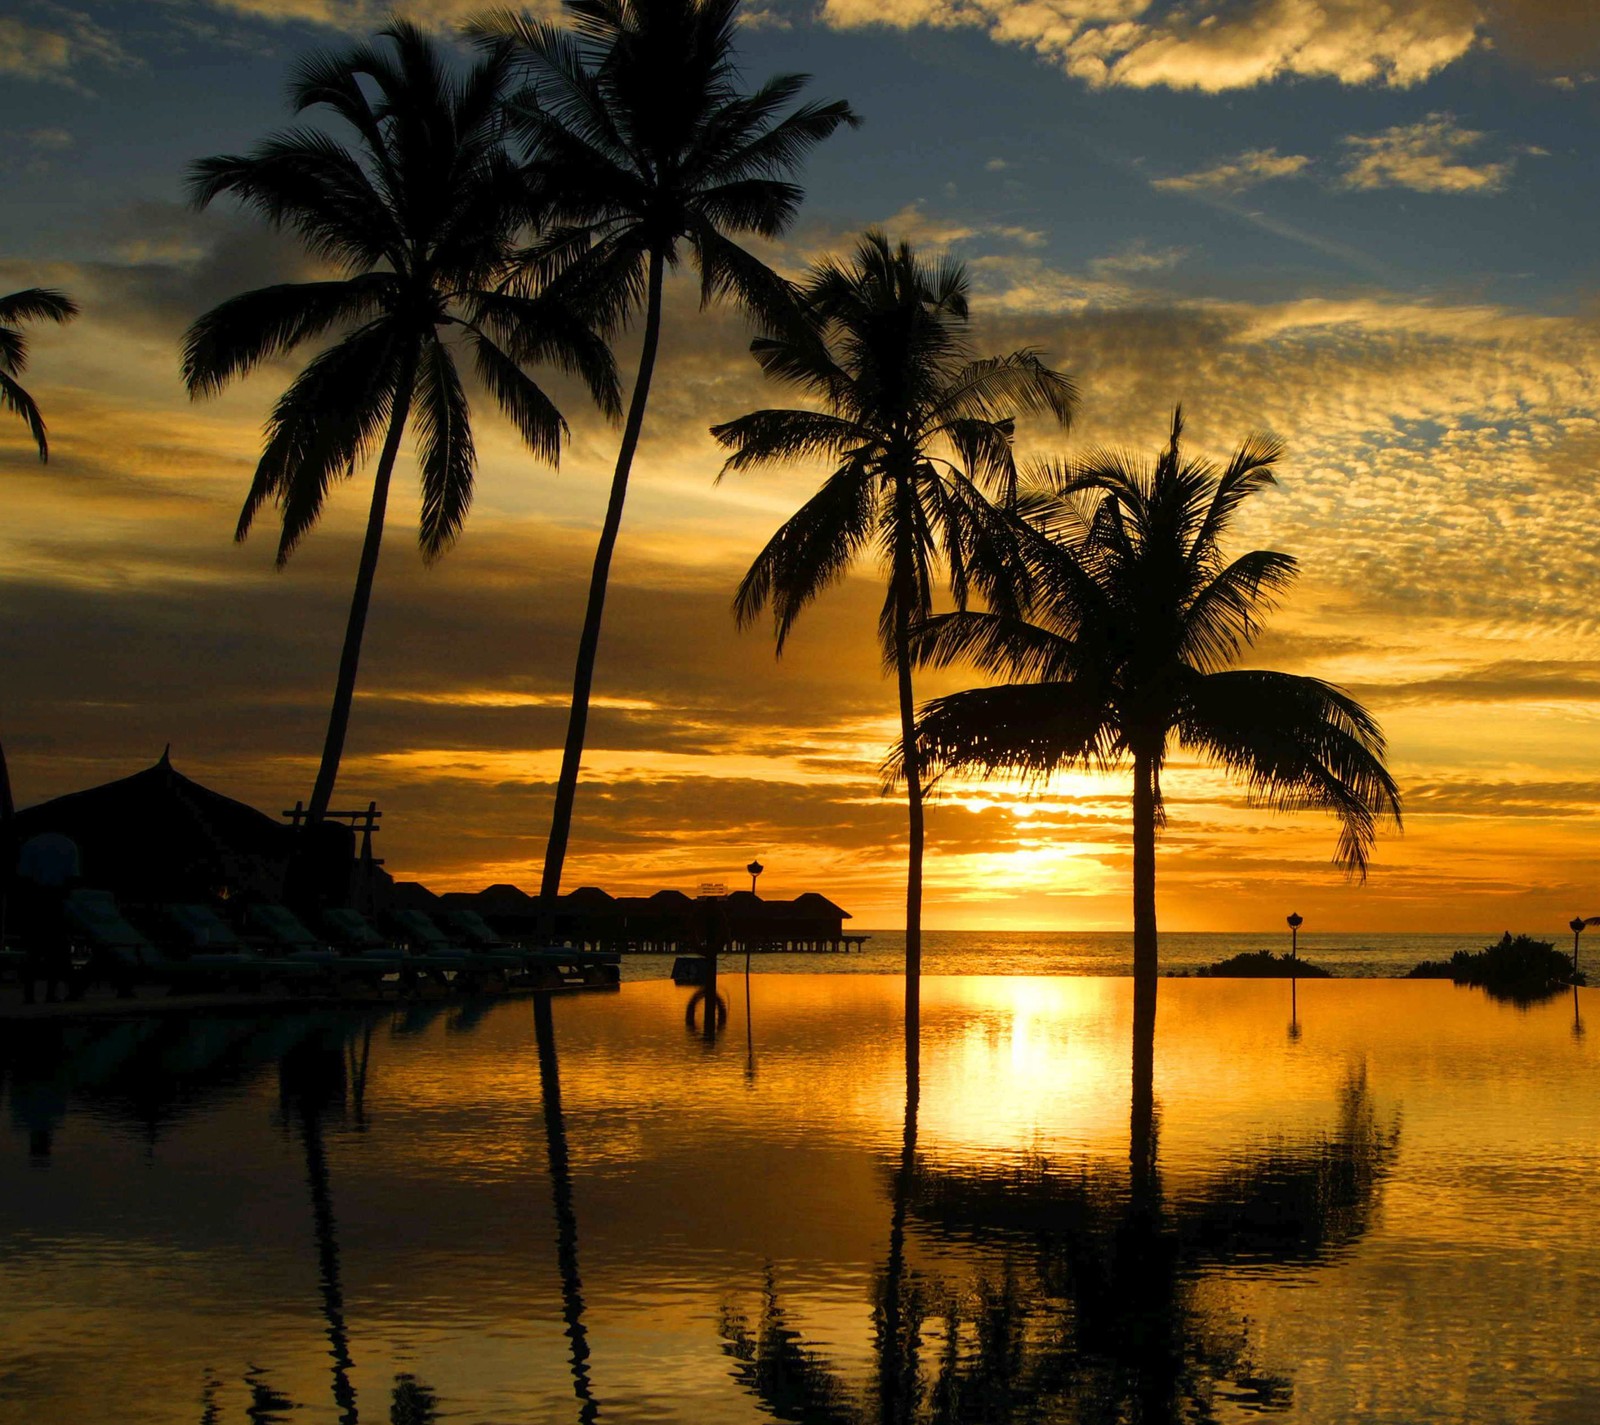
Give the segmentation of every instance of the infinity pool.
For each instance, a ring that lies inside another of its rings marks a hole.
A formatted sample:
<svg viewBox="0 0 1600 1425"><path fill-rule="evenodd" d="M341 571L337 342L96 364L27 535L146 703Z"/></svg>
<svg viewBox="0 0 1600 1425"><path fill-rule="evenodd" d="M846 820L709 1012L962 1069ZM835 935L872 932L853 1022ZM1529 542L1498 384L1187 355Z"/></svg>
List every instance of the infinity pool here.
<svg viewBox="0 0 1600 1425"><path fill-rule="evenodd" d="M2 1045L5 1136L0 1141L0 1420L49 1422L798 1421L1472 1421L1588 1424L1600 1418L1599 1001L1587 990L1523 1010L1441 982L1336 981L1284 983L1163 980L1154 1047L1154 1111L1135 1107L1130 980L929 977L925 982L921 1066L908 1100L897 977L755 975L722 977L727 1023L709 1040L685 990L651 981L608 994L407 1008L375 1015L179 1018L10 1026Z"/></svg>

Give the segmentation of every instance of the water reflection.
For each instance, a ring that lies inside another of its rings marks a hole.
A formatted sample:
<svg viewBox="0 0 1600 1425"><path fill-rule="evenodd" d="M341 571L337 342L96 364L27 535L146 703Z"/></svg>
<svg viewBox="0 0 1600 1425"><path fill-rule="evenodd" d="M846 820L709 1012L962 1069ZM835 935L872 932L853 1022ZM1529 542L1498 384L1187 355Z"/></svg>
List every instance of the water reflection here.
<svg viewBox="0 0 1600 1425"><path fill-rule="evenodd" d="M534 1015L548 1165L555 1218L565 1331L570 1347L570 1361L574 1393L578 1402L577 1418L585 1425L599 1418L599 1406L592 1394L588 1363L590 1352L584 1318L584 1302L578 1262L578 1232L561 1094L560 1078L550 994L539 994L534 997Z"/></svg>
<svg viewBox="0 0 1600 1425"><path fill-rule="evenodd" d="M720 1332L736 1380L773 1419L831 1425L956 1425L960 1422L1123 1422L1152 1425L1212 1421L1223 1402L1254 1413L1286 1413L1294 1401L1291 1379L1258 1364L1240 1316L1224 1307L1208 1278L1220 1267L1328 1263L1366 1232L1398 1147L1399 1123L1379 1125L1363 1067L1352 1069L1340 1091L1334 1128L1313 1138L1249 1147L1226 1168L1176 1194L1163 1188L1154 1082L1154 1004L1140 996L1135 1003L1127 1167L1124 1174L1095 1159L1064 1170L1045 1163L999 1172L918 1155L919 1072L916 1054L908 1052L901 1152L893 1171L887 1251L874 1313L874 1381L865 1396L793 1324L769 1264L757 1320L725 1307ZM910 1266L908 1244L913 1224L929 1237L926 1255L936 1263L945 1243L984 1253L988 1264L963 1281L960 1259L953 1280L933 1265Z"/></svg>
<svg viewBox="0 0 1600 1425"><path fill-rule="evenodd" d="M1123 983L927 981L921 1056L903 1057L898 982L752 978L743 989L724 980L727 1039L703 1054L704 998L686 1044L681 988L628 985L619 997L507 999L467 1022L412 1005L374 1016L311 1012L274 1020L172 1015L122 1023L35 1026L0 1043L0 1120L12 1128L0 1167L0 1291L9 1324L0 1416L49 1424L89 1419L111 1391L128 1418L154 1422L523 1420L812 1421L835 1425L1234 1421L1255 1413L1310 1422L1594 1418L1600 1339L1584 1311L1600 1286L1600 1234L1579 1206L1597 1164L1595 1046L1580 1037L1589 989L1524 1013L1439 983L1308 984L1305 1012L1275 984L1176 982L1163 986L1160 1031ZM1286 1046L1283 1009L1316 1031Z"/></svg>
<svg viewBox="0 0 1600 1425"><path fill-rule="evenodd" d="M350 1379L353 1366L346 1323L337 1233L323 1132L324 1115L344 1110L347 1086L345 1037L320 1026L282 1055L279 1064L280 1099L284 1120L297 1128L305 1155L305 1173L310 1195L318 1263L319 1286L332 1366L332 1393L342 1425L358 1425L356 1393ZM364 1098L365 1075L357 1081Z"/></svg>

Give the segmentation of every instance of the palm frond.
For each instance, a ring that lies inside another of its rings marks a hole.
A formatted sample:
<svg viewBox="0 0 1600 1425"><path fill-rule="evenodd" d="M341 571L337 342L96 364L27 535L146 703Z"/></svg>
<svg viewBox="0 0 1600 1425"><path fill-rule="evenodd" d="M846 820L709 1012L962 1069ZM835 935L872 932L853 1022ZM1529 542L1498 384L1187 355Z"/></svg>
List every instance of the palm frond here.
<svg viewBox="0 0 1600 1425"><path fill-rule="evenodd" d="M284 564L307 531L317 522L330 484L351 477L387 423L395 399L401 359L394 332L378 322L356 330L311 361L278 400L268 421L262 455L236 527L236 539L245 539L262 504L271 499L280 507L282 529L276 562Z"/></svg>
<svg viewBox="0 0 1600 1425"><path fill-rule="evenodd" d="M1120 732L1102 689L1085 682L1013 683L966 691L930 701L920 711L916 726L917 745L924 765L935 777L954 772L1014 776L1025 781L1041 782L1056 772L1076 767L1105 770L1115 765L1122 751ZM885 779L892 782L900 775L900 754L894 753L884 764Z"/></svg>
<svg viewBox="0 0 1600 1425"><path fill-rule="evenodd" d="M41 463L48 461L48 447L46 426L36 403L30 394L8 374L0 370L0 406L13 412L24 420L36 445Z"/></svg>
<svg viewBox="0 0 1600 1425"><path fill-rule="evenodd" d="M1340 833L1334 859L1352 875L1365 879L1376 830L1385 822L1401 828L1399 788L1385 765L1385 742L1376 721L1350 695L1320 680L1275 672L1236 670L1197 677L1186 690L1176 728L1181 745L1201 752L1246 781L1251 804L1282 811L1326 810L1340 819Z"/></svg>
<svg viewBox="0 0 1600 1425"><path fill-rule="evenodd" d="M717 478L719 482L728 473L796 459L840 458L870 442L871 434L856 423L828 413L805 410L760 410L711 428L713 438L733 451L727 458Z"/></svg>
<svg viewBox="0 0 1600 1425"><path fill-rule="evenodd" d="M468 405L451 352L441 340L426 342L418 363L412 412L421 481L421 515L418 539L425 559L431 562L449 548L459 534L473 497L476 457ZM480 341L476 346L482 372L482 358L488 344Z"/></svg>
<svg viewBox="0 0 1600 1425"><path fill-rule="evenodd" d="M1264 616L1276 606L1277 597L1297 578L1298 563L1291 555L1272 551L1254 551L1238 558L1213 576L1197 593L1185 612L1180 652L1187 662L1201 671L1215 671L1232 662L1257 637Z"/></svg>
<svg viewBox="0 0 1600 1425"><path fill-rule="evenodd" d="M1018 683L1060 681L1071 677L1078 660L1071 640L1018 616L972 610L940 615L924 621L911 631L911 649L920 666L940 668L966 661L986 676L1003 676Z"/></svg>
<svg viewBox="0 0 1600 1425"><path fill-rule="evenodd" d="M20 323L46 320L64 324L79 314L79 306L72 298L57 289L45 288L27 288L0 297L0 326L14 327Z"/></svg>
<svg viewBox="0 0 1600 1425"><path fill-rule="evenodd" d="M473 332L470 337L479 378L494 397L502 412L513 422L524 442L537 457L554 467L558 467L562 444L569 434L568 426L557 407L539 385L521 369L518 363L481 333Z"/></svg>
<svg viewBox="0 0 1600 1425"><path fill-rule="evenodd" d="M843 576L871 535L875 513L872 482L856 464L849 462L834 473L811 499L772 536L742 579L734 600L734 614L740 627L746 627L771 608L777 649L780 655L797 618L815 597Z"/></svg>
<svg viewBox="0 0 1600 1425"><path fill-rule="evenodd" d="M310 283L280 284L250 291L222 302L195 320L185 335L182 353L182 374L192 398L216 394L234 378L245 375L263 361L288 353L306 340L322 335L338 323L364 323L394 299L394 278L388 273L370 273L339 281Z"/></svg>

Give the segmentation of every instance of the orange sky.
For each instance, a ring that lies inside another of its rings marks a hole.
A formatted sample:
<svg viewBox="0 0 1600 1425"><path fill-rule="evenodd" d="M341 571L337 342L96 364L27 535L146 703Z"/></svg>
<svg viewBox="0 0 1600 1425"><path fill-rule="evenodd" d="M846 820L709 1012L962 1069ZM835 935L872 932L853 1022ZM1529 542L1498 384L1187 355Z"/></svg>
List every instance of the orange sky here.
<svg viewBox="0 0 1600 1425"><path fill-rule="evenodd" d="M1327 678L1357 691L1382 720L1405 799L1406 836L1380 840L1368 884L1349 886L1330 865L1336 827L1316 817L1270 818L1205 771L1174 767L1160 864L1162 925L1183 930L1277 928L1288 903L1326 930L1553 928L1589 911L1600 756L1596 722L1594 466L1600 435L1593 282L1517 299L1519 251L1490 268L1417 246L1498 223L1526 231L1521 174L1557 186L1570 153L1436 116L1493 48L1474 40L1474 5L1400 6L1434 25L1425 72L1374 79L1333 66L1305 90L1285 89L1271 71L1203 70L1240 101L1359 106L1334 129L1389 137L1340 140L1347 169L1321 193L1349 226L1320 234L1285 219L1265 186L1238 200L1224 189L1317 171L1266 160L1265 139L1233 156L1125 158L1114 144L990 157L975 169L1054 197L1025 213L986 217L928 154L904 149L912 187L868 164L884 200L861 196L867 139L896 122L880 95L849 93L870 119L775 262L793 272L870 222L970 262L980 347L1036 345L1080 382L1084 419L1066 449L1107 441L1153 449L1175 400L1185 402L1191 449L1221 455L1254 426L1288 442L1281 483L1241 519L1234 547L1286 549L1305 571L1252 662ZM281 574L268 528L240 547L230 540L265 414L293 368L267 369L221 400L190 406L177 379L177 338L194 315L239 289L310 272L292 247L225 213L186 213L173 167L141 176L94 234L56 243L62 217L42 210L32 254L0 259L0 291L49 282L73 292L85 314L70 328L37 332L28 382L52 424L52 464L33 464L15 419L0 422L0 725L21 805L141 768L169 742L183 771L275 813L310 791L367 492L359 478ZM712 485L719 463L707 426L768 402L737 320L699 313L691 282L672 287L661 371L617 553L566 882L633 892L741 879L752 854L768 865L763 892L826 891L868 928L899 924L904 812L876 786L895 706L873 642L878 594L870 568L815 605L780 663L764 630L737 634L728 609L736 580L767 536L815 486L821 471L799 469ZM433 569L416 556L412 472L398 475L338 802L382 804L389 868L442 889L538 880L581 605L617 436L567 392L575 439L559 476L534 466L494 415L479 420L480 488L463 540ZM1035 797L1012 787L953 787L930 815L927 925L1123 929L1129 922L1127 811L1123 784L1076 777ZM997 48L980 81L1050 84L1090 119L1122 83L1223 120L1231 99L1179 74L1040 73L1036 60ZM1079 177L1105 187L1112 157L1156 214L1134 234L1104 234L1067 202ZM1593 90L1562 73L1537 81L1549 96L1592 132ZM1229 265L1239 226L1283 247L1278 267ZM113 115L47 75L35 87L104 128ZM282 31L259 67L275 83L312 29ZM829 56L856 44L857 16L829 7ZM71 197L75 147L38 143ZM1365 174L1389 189L1357 212L1349 207ZM1517 86L1499 75L1502 118ZM894 23L938 25L919 9Z"/></svg>

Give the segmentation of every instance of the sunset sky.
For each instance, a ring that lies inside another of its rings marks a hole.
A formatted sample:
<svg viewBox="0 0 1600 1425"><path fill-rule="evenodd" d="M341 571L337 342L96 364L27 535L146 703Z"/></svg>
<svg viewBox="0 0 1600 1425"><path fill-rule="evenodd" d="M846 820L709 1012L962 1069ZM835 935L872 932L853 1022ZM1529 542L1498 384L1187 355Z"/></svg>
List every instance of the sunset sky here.
<svg viewBox="0 0 1600 1425"><path fill-rule="evenodd" d="M969 263L979 347L1037 346L1081 384L1083 419L1067 441L1024 429L1029 452L1111 443L1152 450L1181 400L1193 448L1221 455L1257 426L1288 442L1281 484L1246 512L1235 545L1294 553L1303 575L1248 663L1327 677L1362 696L1382 721L1406 805L1406 835L1380 840L1367 885L1348 885L1331 865L1333 821L1250 811L1239 788L1180 762L1171 770L1160 868L1163 927L1271 930L1294 908L1319 930L1558 930L1573 913L1596 913L1600 555L1593 484L1600 455L1599 22L1572 0L1262 0L1180 6L1152 0L756 0L740 40L747 78L802 68L819 98L848 98L865 123L826 142L804 176L810 198L792 235L765 255L793 275L870 224ZM325 0L64 4L19 0L0 21L0 290L58 285L84 307L71 327L36 330L27 383L51 424L52 461L40 468L15 417L0 419L0 723L19 805L138 770L170 743L179 770L274 813L310 793L369 489L357 479L282 573L270 529L231 542L265 415L295 366L265 370L219 400L191 405L179 383L177 341L192 318L235 291L316 273L293 245L227 209L190 213L181 182L192 159L245 148L288 119L281 92L293 57L368 32L382 7ZM707 427L779 398L759 380L738 318L698 312L693 281L672 285L662 364L617 554L566 883L635 892L740 879L752 854L767 864L763 893L827 892L868 928L900 923L904 809L879 793L876 768L894 731L894 690L878 666L876 571L868 567L813 608L779 662L768 630L735 631L729 600L748 561L824 473L805 467L713 485L720 461ZM557 382L575 437L558 475L536 465L487 405L479 414L480 485L464 538L432 569L415 551L415 483L398 477L337 804L380 802L389 869L441 889L538 882L582 602L618 434ZM1127 785L1076 775L1033 797L1011 786L952 786L931 813L926 922L935 927L1122 929L1130 922ZM430 0L407 13L444 27L481 8L468 0ZM960 671L924 681L931 694L972 680Z"/></svg>

